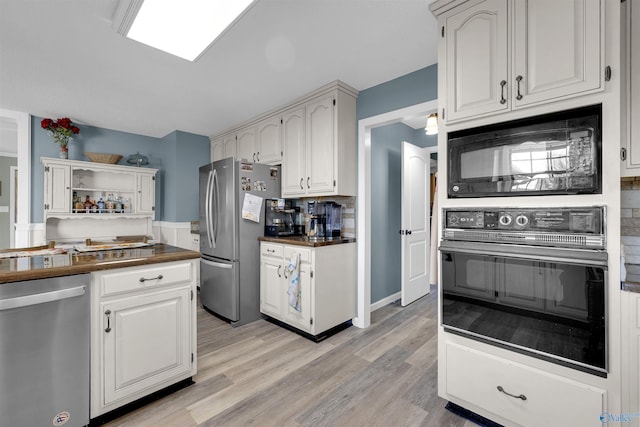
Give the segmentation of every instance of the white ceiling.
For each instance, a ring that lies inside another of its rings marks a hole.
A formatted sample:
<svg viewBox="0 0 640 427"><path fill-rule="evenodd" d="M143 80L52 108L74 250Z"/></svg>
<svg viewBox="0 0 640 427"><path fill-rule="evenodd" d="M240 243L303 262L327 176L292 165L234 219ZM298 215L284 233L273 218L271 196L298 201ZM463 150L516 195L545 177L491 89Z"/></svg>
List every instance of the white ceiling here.
<svg viewBox="0 0 640 427"><path fill-rule="evenodd" d="M37 116L56 118L68 116L76 123L159 137L178 130L204 135L212 135L279 106L338 78L360 91L436 63L436 21L428 10L429 0L260 0L196 62L191 63L120 36L111 27L117 0L0 0L0 108L27 112Z"/></svg>

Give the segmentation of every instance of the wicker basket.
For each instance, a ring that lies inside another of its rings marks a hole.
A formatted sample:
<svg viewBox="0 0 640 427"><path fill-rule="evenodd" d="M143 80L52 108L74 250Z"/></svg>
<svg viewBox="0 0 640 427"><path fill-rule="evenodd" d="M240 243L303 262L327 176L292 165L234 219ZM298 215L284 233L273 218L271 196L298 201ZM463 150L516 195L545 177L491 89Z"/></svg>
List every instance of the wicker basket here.
<svg viewBox="0 0 640 427"><path fill-rule="evenodd" d="M119 154L101 153L88 152L84 152L84 155L92 162L111 164L116 164L123 156Z"/></svg>

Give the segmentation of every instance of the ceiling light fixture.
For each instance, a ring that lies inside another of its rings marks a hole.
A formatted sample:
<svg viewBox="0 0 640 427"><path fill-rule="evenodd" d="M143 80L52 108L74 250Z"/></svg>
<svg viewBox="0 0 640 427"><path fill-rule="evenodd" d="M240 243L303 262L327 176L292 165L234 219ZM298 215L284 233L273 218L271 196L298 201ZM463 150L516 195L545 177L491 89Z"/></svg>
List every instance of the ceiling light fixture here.
<svg viewBox="0 0 640 427"><path fill-rule="evenodd" d="M239 20L257 0L183 0L179 1L171 0L120 0L114 18L113 26L119 34L145 44L190 61L194 61L229 28Z"/></svg>
<svg viewBox="0 0 640 427"><path fill-rule="evenodd" d="M428 135L434 135L438 133L438 118L437 113L431 113L427 118L427 122L425 128L425 133Z"/></svg>

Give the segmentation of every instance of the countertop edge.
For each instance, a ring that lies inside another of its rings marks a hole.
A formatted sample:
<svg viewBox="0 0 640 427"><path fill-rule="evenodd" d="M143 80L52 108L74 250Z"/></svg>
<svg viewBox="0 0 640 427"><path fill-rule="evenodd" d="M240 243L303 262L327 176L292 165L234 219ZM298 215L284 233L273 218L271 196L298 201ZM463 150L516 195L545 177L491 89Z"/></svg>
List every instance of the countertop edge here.
<svg viewBox="0 0 640 427"><path fill-rule="evenodd" d="M334 240L314 241L310 241L306 238L300 236L292 237L259 236L257 241L263 242L267 242L279 244L293 245L300 246L317 248L318 247L331 246L340 244L353 243L357 242L355 238L343 238Z"/></svg>
<svg viewBox="0 0 640 427"><path fill-rule="evenodd" d="M0 284L20 281L42 279L65 276L82 274L113 269L147 265L168 262L196 259L200 259L200 253L184 249L184 251L166 254L160 254L145 258L133 259L129 261L125 260L116 262L107 262L91 264L69 265L57 267L44 268L4 272L0 276Z"/></svg>

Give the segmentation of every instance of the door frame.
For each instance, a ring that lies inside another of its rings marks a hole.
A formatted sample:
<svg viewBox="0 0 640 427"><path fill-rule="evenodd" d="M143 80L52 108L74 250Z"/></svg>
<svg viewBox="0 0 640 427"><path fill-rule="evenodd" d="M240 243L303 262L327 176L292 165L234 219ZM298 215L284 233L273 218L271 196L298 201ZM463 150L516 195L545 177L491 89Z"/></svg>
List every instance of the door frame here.
<svg viewBox="0 0 640 427"><path fill-rule="evenodd" d="M16 183L18 168L17 166L10 166L10 194L9 211L10 232L9 230L10 243L9 248L15 248L15 236L16 232L15 225L17 218L16 219L17 204Z"/></svg>
<svg viewBox="0 0 640 427"><path fill-rule="evenodd" d="M365 328L370 325L371 299L371 129L399 122L404 118L423 114L427 115L437 111L437 99L430 101L399 109L358 120L358 184L356 236L357 236L357 304L356 316L351 323L360 328Z"/></svg>

